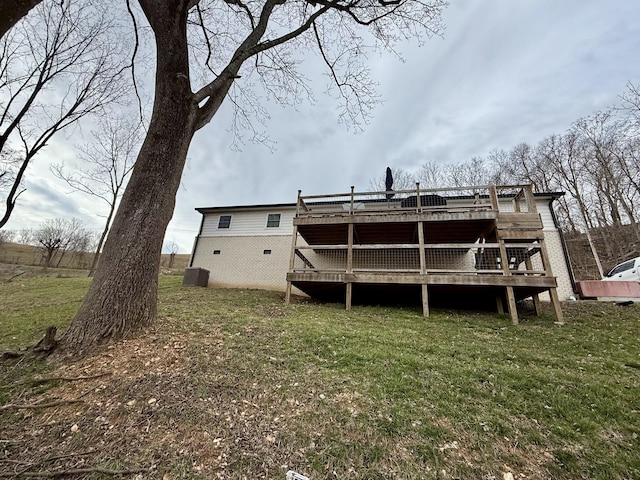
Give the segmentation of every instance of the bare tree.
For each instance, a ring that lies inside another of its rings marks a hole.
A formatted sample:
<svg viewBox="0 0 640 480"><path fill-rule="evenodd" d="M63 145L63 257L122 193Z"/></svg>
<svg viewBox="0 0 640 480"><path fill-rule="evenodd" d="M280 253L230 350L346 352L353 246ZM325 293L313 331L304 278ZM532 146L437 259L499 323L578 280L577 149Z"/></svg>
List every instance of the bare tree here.
<svg viewBox="0 0 640 480"><path fill-rule="evenodd" d="M209 123L227 97L239 107L238 114L247 113L240 106L241 95L256 79L265 91L281 102L296 101L310 92L296 67L303 55L306 59L314 52L325 65L344 106L342 118L356 121L366 116L376 97L366 64L367 43L390 50L398 40L412 36L420 38L441 32L440 14L446 3L441 0L406 0L354 2L342 0L250 0L217 1L197 0L139 0L139 5L154 34L156 47L156 71L154 105L147 134L103 249L103 255L83 303L61 340L60 347L75 351L125 335L130 335L155 319L157 308L157 285L163 237L172 215L189 145L195 132ZM366 29L366 40L358 30Z"/></svg>
<svg viewBox="0 0 640 480"><path fill-rule="evenodd" d="M87 2L70 0L63 2L44 2L0 40L0 144L0 153L10 152L14 168L3 170L2 177L8 184L2 193L5 205L4 213L0 218L0 228L8 221L18 198L24 191L22 183L27 168L35 156L43 149L56 133L77 122L84 117L99 110L122 93L123 85L120 81L123 65L118 65L116 61L120 56L116 45L104 38L114 25L110 16L100 7Z"/></svg>
<svg viewBox="0 0 640 480"><path fill-rule="evenodd" d="M390 167L391 169L393 180L393 190L414 190L416 181L413 175L400 168ZM383 172L381 176L369 181L371 191L380 192L384 192L386 189L386 172Z"/></svg>
<svg viewBox="0 0 640 480"><path fill-rule="evenodd" d="M29 245L33 243L34 239L33 230L29 229L22 229L18 231L18 243L25 245Z"/></svg>
<svg viewBox="0 0 640 480"><path fill-rule="evenodd" d="M135 157L140 147L143 131L141 122L135 119L135 115L131 116L116 116L106 117L100 122L98 128L91 133L94 141L79 148L83 153L82 158L87 166L76 165L70 169L66 169L63 163L53 165L51 169L53 174L67 183L72 189L94 197L105 203L108 207L108 212L103 229L97 244L94 257L89 272L89 276L93 276L98 260L101 249L110 227L117 203L123 192L127 180L135 162Z"/></svg>
<svg viewBox="0 0 640 480"><path fill-rule="evenodd" d="M45 272L53 263L54 259L58 256L58 265L67 251L77 245L79 239L86 236L87 232L80 220L76 219L71 219L55 218L55 219L44 221L34 233L34 237L37 242L43 251L43 264Z"/></svg>
<svg viewBox="0 0 640 480"><path fill-rule="evenodd" d="M83 227L78 228L74 235L72 236L66 251L71 255L67 263L69 266L86 269L90 264L84 260L86 256L90 256L92 247L95 245L95 236L93 232ZM57 266L61 264L62 256L58 260Z"/></svg>
<svg viewBox="0 0 640 480"><path fill-rule="evenodd" d="M416 179L420 184L426 188L439 188L446 186L443 177L444 169L441 163L433 161L426 161L420 168L419 174Z"/></svg>
<svg viewBox="0 0 640 480"><path fill-rule="evenodd" d="M4 231L0 231L0 244L5 243L13 243L17 235L17 232L10 230L2 230Z"/></svg>
<svg viewBox="0 0 640 480"><path fill-rule="evenodd" d="M175 255L177 254L178 250L178 246L176 242L172 240L168 242L167 242L165 246L166 250L168 251L170 256L169 261L168 268L173 268L173 266L175 259Z"/></svg>
<svg viewBox="0 0 640 480"><path fill-rule="evenodd" d="M495 161L486 159L478 156L474 156L469 160L465 162L443 164L432 161L427 162L422 165L419 174L417 178L423 187L432 188L460 187L473 186L481 186L496 183L500 180L498 173L499 170L494 169ZM499 152L493 152L489 155L499 155Z"/></svg>
<svg viewBox="0 0 640 480"><path fill-rule="evenodd" d="M628 116L632 120L634 128L634 132L636 135L640 134L640 86L632 83L628 81L627 87L627 91L621 95L622 104L621 108Z"/></svg>
<svg viewBox="0 0 640 480"><path fill-rule="evenodd" d="M7 230L0 230L0 252L1 250L4 254L4 248L2 248L6 245L4 244L13 243L16 237L16 233L15 231Z"/></svg>
<svg viewBox="0 0 640 480"><path fill-rule="evenodd" d="M484 158L478 156L474 156L468 161L453 165L447 165L445 175L449 180L451 186L461 187L466 186L481 186L495 183L496 176Z"/></svg>

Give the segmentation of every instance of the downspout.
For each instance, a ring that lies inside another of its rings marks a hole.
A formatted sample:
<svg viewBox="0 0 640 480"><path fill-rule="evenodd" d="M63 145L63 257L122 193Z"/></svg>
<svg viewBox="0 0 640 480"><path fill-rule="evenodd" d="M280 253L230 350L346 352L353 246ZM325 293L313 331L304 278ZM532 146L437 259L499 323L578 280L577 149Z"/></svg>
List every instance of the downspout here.
<svg viewBox="0 0 640 480"><path fill-rule="evenodd" d="M550 210L554 225L559 234L565 262L567 266L571 284L574 293L578 291L571 263L569 256L568 249L564 235L562 230L559 226L556 214L552 205L555 199L553 195L549 201L549 210Z"/></svg>
<svg viewBox="0 0 640 480"><path fill-rule="evenodd" d="M192 268L196 250L197 249L198 241L202 233L205 215L206 214L202 213L202 217L198 233L194 240L191 256L189 263L189 268Z"/></svg>

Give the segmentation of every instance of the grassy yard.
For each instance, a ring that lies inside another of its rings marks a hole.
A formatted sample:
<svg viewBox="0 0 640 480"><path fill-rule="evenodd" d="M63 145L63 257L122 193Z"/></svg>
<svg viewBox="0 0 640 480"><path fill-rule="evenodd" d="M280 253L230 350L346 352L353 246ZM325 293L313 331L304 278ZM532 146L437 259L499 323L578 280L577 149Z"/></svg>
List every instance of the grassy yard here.
<svg viewBox="0 0 640 480"><path fill-rule="evenodd" d="M286 307L282 294L248 290L182 288L179 276L162 276L160 284L160 320L141 337L123 341L75 364L43 363L25 357L0 362L0 477L68 471L76 478L110 478L123 471L121 478L284 479L286 470L292 469L313 479L497 479L512 478L595 479L640 479L640 308L635 305L624 307L593 302L564 304L566 326L554 326L552 315L522 318L520 326L511 326L509 317L438 309L427 320L414 308L358 307L346 312L342 305L323 305L301 299ZM0 285L0 351L34 344L49 324L62 328L78 306L89 279L21 277ZM53 406L32 408L45 402Z"/></svg>

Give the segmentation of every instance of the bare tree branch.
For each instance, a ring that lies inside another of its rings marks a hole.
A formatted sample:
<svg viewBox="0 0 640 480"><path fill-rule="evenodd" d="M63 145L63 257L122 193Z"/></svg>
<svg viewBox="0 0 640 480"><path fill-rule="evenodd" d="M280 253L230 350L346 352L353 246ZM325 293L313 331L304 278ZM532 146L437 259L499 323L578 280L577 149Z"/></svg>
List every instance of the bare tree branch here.
<svg viewBox="0 0 640 480"><path fill-rule="evenodd" d="M12 55L0 58L0 71L3 75L1 94L8 99L2 106L0 117L0 154L13 147L20 150L21 164L12 177L12 186L4 196L5 209L0 221L0 228L7 222L15 207L17 198L24 190L22 182L28 166L32 160L48 143L57 132L100 110L124 92L121 76L122 69L113 61L117 58L115 46L104 41L103 37L112 26L112 19L103 11L94 9L93 6L67 2L57 3L53 2L41 5L2 40L3 48L11 51ZM56 91L57 105L51 104L45 94L49 91Z"/></svg>

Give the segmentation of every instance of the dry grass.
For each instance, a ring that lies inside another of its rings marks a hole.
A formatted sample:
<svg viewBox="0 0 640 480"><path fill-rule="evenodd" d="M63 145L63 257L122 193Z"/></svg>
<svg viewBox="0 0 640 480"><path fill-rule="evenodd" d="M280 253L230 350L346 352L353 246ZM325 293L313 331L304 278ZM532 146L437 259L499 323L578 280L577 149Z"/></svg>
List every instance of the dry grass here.
<svg viewBox="0 0 640 480"><path fill-rule="evenodd" d="M35 246L6 242L0 242L0 274L19 269L33 270L33 267L41 267L43 263L43 250ZM57 274L77 276L86 275L93 258L93 254L88 252L66 252L58 264L57 257L54 257L53 265L46 274L53 276ZM176 254L172 262L170 254L162 254L161 259L161 269L182 272L187 267L190 258L190 254Z"/></svg>
<svg viewBox="0 0 640 480"><path fill-rule="evenodd" d="M161 318L139 338L122 341L76 363L39 363L26 357L1 363L0 418L0 475L5 476L76 470L75 478L111 478L117 470L130 472L119 478L282 479L289 468L316 479L435 478L501 479L510 472L516 478L640 478L640 403L640 360L638 308L578 302L564 306L568 325L554 327L552 317L526 318L515 328L505 316L439 310L425 320L416 309L359 307L347 312L339 305L321 305L299 299L293 306L283 306L281 294L246 290L182 288L180 277L162 277L160 292ZM33 326L28 319L48 313L51 323L65 323L89 282L84 279L34 278L1 286L0 320L3 330L13 324L13 335L0 337L0 349L25 347L45 325ZM44 403L60 402L47 408L19 408L6 406ZM43 376L59 380L33 382Z"/></svg>

